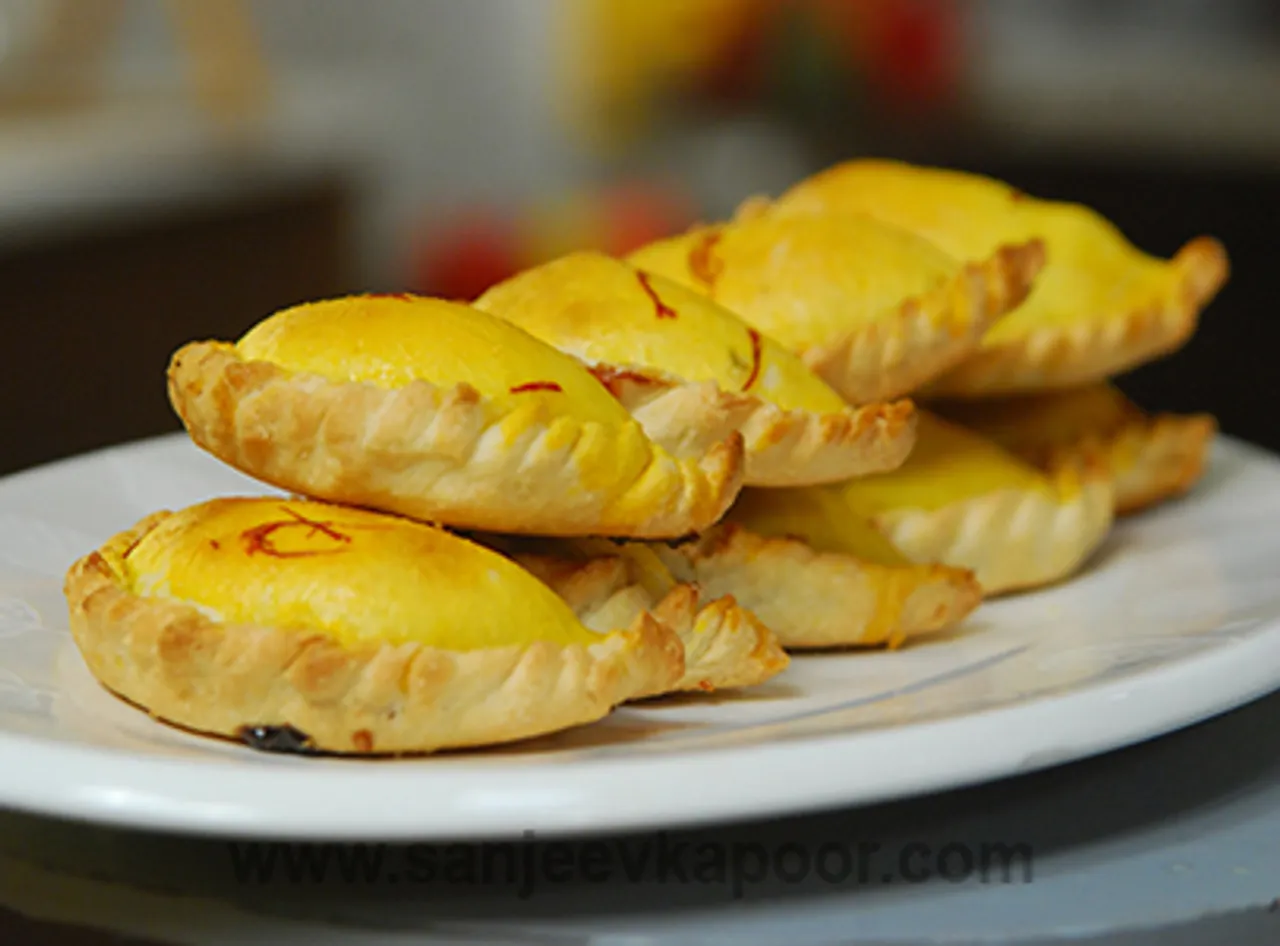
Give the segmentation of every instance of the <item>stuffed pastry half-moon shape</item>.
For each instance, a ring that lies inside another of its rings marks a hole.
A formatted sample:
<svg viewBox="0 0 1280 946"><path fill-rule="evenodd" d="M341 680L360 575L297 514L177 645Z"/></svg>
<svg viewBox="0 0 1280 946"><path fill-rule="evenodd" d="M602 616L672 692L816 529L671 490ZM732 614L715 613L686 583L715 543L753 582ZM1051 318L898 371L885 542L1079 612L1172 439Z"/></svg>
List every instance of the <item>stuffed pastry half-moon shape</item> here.
<svg viewBox="0 0 1280 946"><path fill-rule="evenodd" d="M681 536L716 521L741 487L742 437L732 430L721 440L680 458L652 442L622 404L581 363L505 321L464 305L418 297L359 296L296 306L269 317L235 343L188 343L173 356L169 371L169 397L196 444L250 475L285 489L324 500L368 507L461 527L553 535L609 534L654 537Z"/></svg>
<svg viewBox="0 0 1280 946"><path fill-rule="evenodd" d="M735 523L722 523L690 541L677 544L643 543L660 555L677 577L695 583L709 595L729 595L764 621L788 650L886 646L893 649L906 641L959 623L980 604L982 593L972 573L962 568L912 563L890 550L887 563L830 547L821 552L802 540L782 534L767 538ZM773 490L749 490L740 502L750 502L753 497L767 497ZM766 507L756 521L763 522L770 512ZM743 509L743 519L752 519L752 511Z"/></svg>
<svg viewBox="0 0 1280 946"><path fill-rule="evenodd" d="M987 333L978 352L927 386L931 395L966 396L1019 393L1089 384L1121 373L1178 349L1194 334L1200 313L1227 280L1230 265L1222 244L1207 236L1192 239L1167 261L1140 251L1106 218L1082 205L1036 199L1002 182L968 173L876 160L843 162L795 186L773 205L777 213L863 213L926 238L957 259L983 259L1003 245L1031 239L1043 239L1048 261L1026 301Z"/></svg>
<svg viewBox="0 0 1280 946"><path fill-rule="evenodd" d="M746 490L728 517L761 534L799 537L819 551L843 551L884 563L937 563L972 570L986 596L1053 583L1075 572L1104 539L1113 520L1113 492L1108 470L1101 464L1065 467L1048 475L974 433L921 410L917 444L907 462L896 471L829 486L776 490Z"/></svg>
<svg viewBox="0 0 1280 946"><path fill-rule="evenodd" d="M65 582L72 633L89 669L105 687L159 718L199 732L238 738L258 747L349 753L415 753L511 741L597 720L638 694L668 687L684 674L680 643L668 629L642 613L630 628L603 634L585 627L560 597L510 560L446 531L407 519L329 504L272 498L227 498L148 517L72 565Z"/></svg>
<svg viewBox="0 0 1280 946"><path fill-rule="evenodd" d="M597 539L534 539L480 533L473 538L506 554L564 598L584 625L597 630L634 626L640 614L647 613L673 631L684 645L684 677L670 686L639 694L637 698L673 691L705 692L758 685L782 672L790 661L773 631L731 597L690 582L678 581L648 544Z"/></svg>
<svg viewBox="0 0 1280 946"><path fill-rule="evenodd" d="M732 221L703 227L643 247L628 258L639 269L669 278L705 294L790 349L852 404L888 401L909 394L972 354L989 328L1024 299L1044 259L1040 243L1029 241L1002 246L972 263L949 255L923 238L865 216L849 214L779 215L758 201Z"/></svg>
<svg viewBox="0 0 1280 946"><path fill-rule="evenodd" d="M935 411L977 432L1045 470L1084 465L1099 457L1107 463L1114 480L1116 515L1134 513L1188 493L1202 477L1218 427L1216 419L1208 414L1181 415L1172 413L1148 414L1111 384L1101 383L1080 388L1018 397L946 401L932 405Z"/></svg>
<svg viewBox="0 0 1280 946"><path fill-rule="evenodd" d="M745 441L745 484L768 486L803 485L835 481L893 469L904 460L914 441L914 406L906 401L852 408L789 350L698 292L600 253L572 254L521 273L487 291L474 305L516 324L542 340L581 359L606 376L634 369L664 372L688 382L710 383L711 391L702 398L736 397L736 419ZM649 412L647 417L634 412L651 438L663 445L678 445L689 427L679 412Z"/></svg>

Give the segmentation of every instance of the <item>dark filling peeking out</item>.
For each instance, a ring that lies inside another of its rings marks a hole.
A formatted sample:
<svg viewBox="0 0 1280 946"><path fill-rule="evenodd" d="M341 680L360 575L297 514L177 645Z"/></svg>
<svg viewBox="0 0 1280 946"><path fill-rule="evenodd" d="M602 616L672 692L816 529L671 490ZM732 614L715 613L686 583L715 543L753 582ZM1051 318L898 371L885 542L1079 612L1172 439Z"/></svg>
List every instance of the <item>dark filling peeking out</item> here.
<svg viewBox="0 0 1280 946"><path fill-rule="evenodd" d="M290 725L244 725L238 730L237 735L245 744L260 751L305 754L312 754L317 751L310 736Z"/></svg>

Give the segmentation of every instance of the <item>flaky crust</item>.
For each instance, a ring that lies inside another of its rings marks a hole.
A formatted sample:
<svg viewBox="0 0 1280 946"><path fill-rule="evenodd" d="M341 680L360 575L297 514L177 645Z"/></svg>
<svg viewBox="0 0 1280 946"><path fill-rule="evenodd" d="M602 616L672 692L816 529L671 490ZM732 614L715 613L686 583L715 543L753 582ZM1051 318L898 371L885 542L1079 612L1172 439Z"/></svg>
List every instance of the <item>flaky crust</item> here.
<svg viewBox="0 0 1280 946"><path fill-rule="evenodd" d="M1218 429L1217 420L1208 414L1185 416L1165 414L1155 416L1146 428L1130 431L1131 442L1113 445L1113 449L1118 458L1132 457L1132 462L1126 463L1121 459L1114 463L1117 515L1129 515L1189 492L1201 478L1206 467L1209 451Z"/></svg>
<svg viewBox="0 0 1280 946"><path fill-rule="evenodd" d="M781 487L823 484L895 469L904 462L915 442L916 408L910 400L879 403L827 414L801 410L788 410L753 395L725 391L710 382L673 382L657 373L636 368L611 366L607 370L627 379L632 393L620 392L620 399L653 441L677 456L706 451L713 442L740 430L744 443L744 485ZM648 374L649 388L635 380Z"/></svg>
<svg viewBox="0 0 1280 946"><path fill-rule="evenodd" d="M96 550L74 563L64 581L72 634L91 672L107 688L163 720L200 732L238 738L246 726L290 726L304 733L315 751L358 754L419 753L512 741L594 721L634 695L667 685L683 673L682 650L673 633L645 614L633 626L587 647L546 642L460 652L411 643L346 646L323 634L217 621L185 602L136 595L126 588L103 554ZM114 538L109 545L127 548L169 515L161 512Z"/></svg>
<svg viewBox="0 0 1280 946"><path fill-rule="evenodd" d="M919 563L936 562L972 570L986 597L1054 583L1074 573L1105 538L1113 521L1114 490L1106 463L1092 457L1080 465L1062 468L1054 473L1053 494L1017 489L998 490L952 503L937 510L897 509L871 517L874 525L907 557Z"/></svg>
<svg viewBox="0 0 1280 946"><path fill-rule="evenodd" d="M1177 350L1194 334L1200 312L1225 283L1229 273L1228 257L1220 241L1204 236L1187 243L1171 261L1181 279L1176 299L1106 319L1084 318L1075 324L1043 326L1018 337L986 344L954 368L929 383L922 391L930 396L975 397L1021 393L1086 385L1112 377Z"/></svg>
<svg viewBox="0 0 1280 946"><path fill-rule="evenodd" d="M930 407L996 442L1030 464L1048 472L1071 466L1082 468L1101 462L1109 468L1114 486L1116 515L1127 515L1187 493L1202 476L1219 424L1210 414L1148 414L1109 383L1084 388L1003 399L991 398L932 403Z"/></svg>
<svg viewBox="0 0 1280 946"><path fill-rule="evenodd" d="M1160 414L1127 417L1117 429L1089 434L1074 443L1019 451L1027 460L1047 470L1086 464L1093 457L1103 457L1111 469L1115 494L1115 513L1121 516L1135 513L1189 492L1203 475L1210 447L1218 429L1217 420L1209 414L1184 415Z"/></svg>
<svg viewBox="0 0 1280 946"><path fill-rule="evenodd" d="M987 329L1025 299L1046 259L1042 241L1034 240L1027 243L1002 247L984 262L966 264L954 279L930 292L903 301L896 312L877 319L829 343L799 352L804 362L853 405L894 399L918 390L932 380L975 354Z"/></svg>
<svg viewBox="0 0 1280 946"><path fill-rule="evenodd" d="M509 551L510 557L550 587L567 602L584 625L598 631L634 625L640 615L647 615L673 631L684 647L684 674L677 682L636 694L636 699L672 692L702 692L755 685L774 677L790 662L773 632L731 597L709 595L692 584L672 582L662 590L646 586L633 561L622 554L576 559L572 549L562 549L563 554L545 554L557 550L555 542L541 543L544 551L537 553ZM499 539L495 546L501 550L504 543Z"/></svg>
<svg viewBox="0 0 1280 946"><path fill-rule="evenodd" d="M880 565L843 554L818 552L802 541L788 538L766 538L727 522L693 540L671 547L653 543L676 576L698 583L710 595L730 595L772 628L785 648L795 650L857 646L898 646L906 640L956 624L977 607L983 595L973 574L963 569L937 565L898 567Z"/></svg>
<svg viewBox="0 0 1280 946"><path fill-rule="evenodd" d="M752 412L754 398L723 390L713 383L688 381L650 368L627 366L587 365L588 369L600 380L638 423L652 441L675 457L695 457L705 455L719 444L734 437Z"/></svg>
<svg viewBox="0 0 1280 946"><path fill-rule="evenodd" d="M196 445L248 474L282 488L315 497L468 528L553 535L607 534L648 537L677 537L700 529L719 519L742 486L742 436L734 433L699 456L677 459L634 430L605 431L600 425L564 417L543 417L509 435L493 405L467 384L444 390L420 380L391 390L364 383L336 383L314 375L289 372L269 362L242 360L230 344L200 341L183 347L172 357L168 395ZM648 462L636 480L583 488L574 451L627 433L642 440Z"/></svg>
<svg viewBox="0 0 1280 946"><path fill-rule="evenodd" d="M829 414L783 409L768 401L752 398L752 411L741 426L746 452L746 485L769 487L819 485L896 469L905 461L915 443L916 414L914 404L908 400L880 403Z"/></svg>

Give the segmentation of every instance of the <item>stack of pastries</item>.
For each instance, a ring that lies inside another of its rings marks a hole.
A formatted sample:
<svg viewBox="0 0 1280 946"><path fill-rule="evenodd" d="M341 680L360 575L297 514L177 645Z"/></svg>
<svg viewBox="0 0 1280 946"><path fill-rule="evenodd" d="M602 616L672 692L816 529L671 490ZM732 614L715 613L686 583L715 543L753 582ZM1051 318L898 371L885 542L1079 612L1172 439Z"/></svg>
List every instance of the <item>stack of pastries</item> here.
<svg viewBox="0 0 1280 946"><path fill-rule="evenodd" d="M620 259L583 251L518 274L467 304L407 294L363 295L304 304L271 315L235 342L191 342L173 355L168 374L169 399L193 441L218 459L288 494L223 498L148 517L72 565L65 586L74 637L91 671L106 688L162 720L267 750L399 755L501 743L590 723L626 703L667 694L754 687L785 671L791 650L892 647L965 620L983 598L1057 582L1075 573L1106 537L1115 518L1187 491L1199 477L1216 427L1211 416L1150 416L1125 399L1108 379L1184 345L1228 271L1222 246L1201 236L1168 261L1143 254L1092 210L1039 200L984 177L881 161L854 161L825 170L775 199L750 198L730 220L697 227Z"/></svg>

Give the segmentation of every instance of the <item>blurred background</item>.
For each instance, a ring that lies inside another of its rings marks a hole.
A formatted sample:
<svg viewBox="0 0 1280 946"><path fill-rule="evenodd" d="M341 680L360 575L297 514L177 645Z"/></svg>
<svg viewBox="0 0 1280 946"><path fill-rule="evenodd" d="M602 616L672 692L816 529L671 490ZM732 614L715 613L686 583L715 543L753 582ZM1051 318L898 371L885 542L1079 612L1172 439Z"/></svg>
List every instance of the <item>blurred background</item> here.
<svg viewBox="0 0 1280 946"><path fill-rule="evenodd" d="M170 351L191 338L232 338L277 307L348 291L407 289L464 299L517 269L578 247L621 252L697 220L724 217L748 194L771 193L832 162L855 156L895 157L995 174L1037 195L1088 202L1110 217L1142 248L1165 256L1200 232L1225 240L1235 274L1186 350L1121 381L1149 409L1214 411L1228 431L1280 450L1275 356L1280 351L1269 265L1280 206L1280 5L1272 0L278 0L0 0L0 311L7 341L0 380L0 472L178 427L164 397L163 372Z"/></svg>

